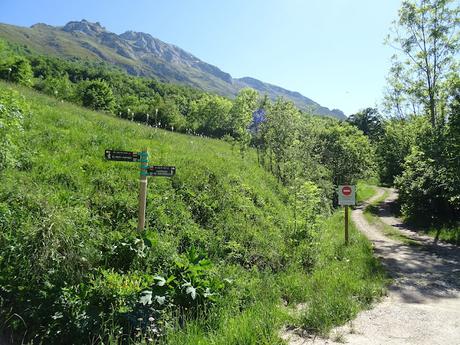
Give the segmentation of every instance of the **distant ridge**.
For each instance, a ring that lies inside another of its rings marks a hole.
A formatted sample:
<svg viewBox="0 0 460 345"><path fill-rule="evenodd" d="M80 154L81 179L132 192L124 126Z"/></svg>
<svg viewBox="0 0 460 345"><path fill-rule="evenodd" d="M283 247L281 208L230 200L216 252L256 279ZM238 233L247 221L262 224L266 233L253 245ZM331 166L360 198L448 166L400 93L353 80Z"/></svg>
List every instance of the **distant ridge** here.
<svg viewBox="0 0 460 345"><path fill-rule="evenodd" d="M51 54L67 58L76 57L104 61L115 65L125 70L130 74L139 76L156 77L162 81L181 84L190 86L229 97L235 96L239 90L245 87L251 87L263 94L267 94L272 99L283 97L295 103L300 109L316 115L330 116L342 119L347 118L341 110L335 109L331 110L298 93L250 77L236 78L214 66L203 61L182 49L174 45L163 42L147 33L131 31L127 31L119 35L109 31L98 22L93 23L84 19L80 21L72 21L61 27L56 27L41 23L36 24L28 28L5 24L0 24L0 37L12 42L26 45L43 54Z"/></svg>

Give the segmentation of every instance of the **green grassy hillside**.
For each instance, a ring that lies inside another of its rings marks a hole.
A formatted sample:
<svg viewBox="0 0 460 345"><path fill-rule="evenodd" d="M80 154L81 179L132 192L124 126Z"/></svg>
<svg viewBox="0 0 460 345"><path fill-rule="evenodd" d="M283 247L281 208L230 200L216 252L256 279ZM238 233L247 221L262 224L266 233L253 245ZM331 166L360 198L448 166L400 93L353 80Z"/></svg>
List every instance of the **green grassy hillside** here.
<svg viewBox="0 0 460 345"><path fill-rule="evenodd" d="M2 156L9 157L1 167L0 207L0 330L13 336L16 342L53 343L101 343L236 344L279 344L278 331L284 323L297 324L315 332L326 332L333 324L345 322L381 293L383 278L368 242L352 228L352 246L343 248L340 214L318 223L309 234L300 237L293 225L293 211L289 205L288 191L270 174L258 166L254 152L249 151L244 159L226 142L168 132L119 119L49 98L27 89L0 83L0 111L10 110L23 124L3 149ZM148 187L147 228L143 234L136 231L139 169L136 163L107 162L103 157L106 148L140 151L144 147L148 147L151 164L177 166L175 178L150 178ZM294 317L281 307L283 299L289 307L305 300L312 305L305 315ZM338 294L334 286L343 286Z"/></svg>
<svg viewBox="0 0 460 345"><path fill-rule="evenodd" d="M0 33L1 37L11 42L14 42L22 46L25 46L34 51L45 55L50 53L54 55L66 58L78 57L84 59L100 61L107 61L113 64L134 68L133 69L137 68L135 61L116 54L108 48L99 45L91 49L96 44L90 38L83 34L77 34L73 35L48 25L38 25L33 28L20 27L6 24L0 24Z"/></svg>

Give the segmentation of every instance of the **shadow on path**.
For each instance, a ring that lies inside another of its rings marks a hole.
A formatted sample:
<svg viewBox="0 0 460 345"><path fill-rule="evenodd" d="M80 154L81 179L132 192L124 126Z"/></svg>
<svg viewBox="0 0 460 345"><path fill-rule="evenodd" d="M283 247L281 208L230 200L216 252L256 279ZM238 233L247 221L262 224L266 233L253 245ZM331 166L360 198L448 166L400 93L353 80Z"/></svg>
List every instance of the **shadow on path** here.
<svg viewBox="0 0 460 345"><path fill-rule="evenodd" d="M435 243L431 237L420 235L412 229L408 227L398 218L392 215L393 204L397 198L396 192L390 188L390 196L376 208L376 212L381 221L395 228L405 236L416 241L420 245L407 245L391 239L385 236L374 226L357 221L358 226L373 243L376 255L380 258L387 271L394 281L388 290L407 303L423 303L438 298L457 298L460 290L460 248L453 245L442 243ZM352 219L363 218L362 213L369 202L355 209Z"/></svg>

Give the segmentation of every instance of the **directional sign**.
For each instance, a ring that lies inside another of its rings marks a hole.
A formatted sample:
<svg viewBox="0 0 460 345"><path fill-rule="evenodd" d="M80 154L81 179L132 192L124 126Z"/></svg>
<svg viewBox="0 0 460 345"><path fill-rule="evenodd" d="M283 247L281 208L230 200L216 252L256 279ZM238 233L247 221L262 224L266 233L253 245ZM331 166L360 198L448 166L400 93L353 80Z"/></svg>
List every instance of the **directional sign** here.
<svg viewBox="0 0 460 345"><path fill-rule="evenodd" d="M140 160L140 156L138 152L123 151L109 150L105 150L105 158L108 160L116 161L133 162L139 162Z"/></svg>
<svg viewBox="0 0 460 345"><path fill-rule="evenodd" d="M355 197L356 187L351 185L340 185L338 188L338 204L341 205L355 205L356 202Z"/></svg>
<svg viewBox="0 0 460 345"><path fill-rule="evenodd" d="M176 171L176 167L172 166L149 166L147 169L147 175L150 176L157 176L170 177L174 176Z"/></svg>

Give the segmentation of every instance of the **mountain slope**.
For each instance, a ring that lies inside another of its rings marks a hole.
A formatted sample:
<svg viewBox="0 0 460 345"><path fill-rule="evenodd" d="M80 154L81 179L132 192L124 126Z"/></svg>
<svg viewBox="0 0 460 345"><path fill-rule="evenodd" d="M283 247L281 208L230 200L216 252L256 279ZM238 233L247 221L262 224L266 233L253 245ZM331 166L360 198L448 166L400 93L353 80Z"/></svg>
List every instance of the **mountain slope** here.
<svg viewBox="0 0 460 345"><path fill-rule="evenodd" d="M21 27L5 24L0 24L0 37L19 44L25 45L38 52L69 58L75 57L93 60L101 60L115 65L125 70L130 74L158 78L163 81L187 85L230 97L234 96L241 88L251 87L273 99L283 97L292 101L301 109L318 115L333 116L339 118L346 118L340 110L331 110L298 93L248 77L235 79L229 74L212 65L207 63L178 47L164 42L146 33L130 31L118 35L108 31L98 23L93 23L83 20L70 22L62 27L55 27L44 24L36 24L29 28Z"/></svg>

